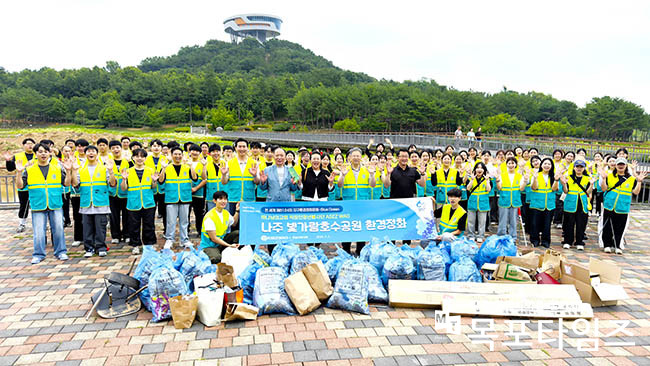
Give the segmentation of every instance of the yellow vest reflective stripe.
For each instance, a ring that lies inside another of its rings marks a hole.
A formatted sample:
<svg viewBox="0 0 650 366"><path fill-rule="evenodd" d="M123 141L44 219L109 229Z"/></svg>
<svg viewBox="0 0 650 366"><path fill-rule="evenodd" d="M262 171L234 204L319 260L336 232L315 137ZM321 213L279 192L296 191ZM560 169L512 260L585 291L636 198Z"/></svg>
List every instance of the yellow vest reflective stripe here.
<svg viewBox="0 0 650 366"><path fill-rule="evenodd" d="M109 206L108 193L107 176L106 169L101 160L97 160L92 177L90 174L89 165L86 165L79 170L80 184L80 207L87 208L91 206L100 207Z"/></svg>
<svg viewBox="0 0 650 366"><path fill-rule="evenodd" d="M127 196L127 209L133 211L139 210L143 208L147 209L148 208L155 207L155 202L153 196L153 191L151 188L154 170L148 167L144 167L142 178L140 181L134 167L128 169L128 176L127 181L128 185Z"/></svg>
<svg viewBox="0 0 650 366"><path fill-rule="evenodd" d="M451 204L445 204L442 209L441 217L439 222L440 226L440 233L452 232L459 229L463 232L465 228L458 228L458 222L466 212L460 205L457 207L453 215L450 215L451 211Z"/></svg>

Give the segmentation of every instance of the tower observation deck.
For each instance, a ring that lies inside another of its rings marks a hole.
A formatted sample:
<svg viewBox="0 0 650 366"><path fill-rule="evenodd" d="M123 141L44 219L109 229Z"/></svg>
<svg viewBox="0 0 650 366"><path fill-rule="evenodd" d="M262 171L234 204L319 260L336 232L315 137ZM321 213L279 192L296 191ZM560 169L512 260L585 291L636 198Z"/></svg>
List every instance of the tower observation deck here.
<svg viewBox="0 0 650 366"><path fill-rule="evenodd" d="M280 35L280 30L282 23L281 18L266 14L244 14L232 16L228 18L223 22L224 26L224 31L229 34L233 43L238 43L243 39L249 37L257 39L261 43L265 43L269 38L274 38Z"/></svg>

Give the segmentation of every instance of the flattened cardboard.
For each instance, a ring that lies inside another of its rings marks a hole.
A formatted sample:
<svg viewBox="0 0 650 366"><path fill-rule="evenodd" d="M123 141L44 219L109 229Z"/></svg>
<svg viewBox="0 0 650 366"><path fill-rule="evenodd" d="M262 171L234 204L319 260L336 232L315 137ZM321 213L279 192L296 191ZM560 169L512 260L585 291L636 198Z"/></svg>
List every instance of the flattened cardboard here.
<svg viewBox="0 0 650 366"><path fill-rule="evenodd" d="M592 308L588 303L576 302L567 302L560 300L556 302L543 302L528 300L524 300L507 302L473 298L475 299L444 299L442 309L450 314L466 315L495 316L534 318L547 318L545 319L558 318L570 319L583 318L588 319L593 317L593 312Z"/></svg>
<svg viewBox="0 0 650 366"><path fill-rule="evenodd" d="M622 300L627 298L624 288L620 285L621 271L620 267L609 263L591 258L588 267L572 261L562 261L562 272L561 283L574 285L581 297L582 301L590 303L592 307L597 307L612 306L617 304L618 300ZM591 283L591 279L594 274L599 274L601 284L610 284L598 289L602 294L602 299Z"/></svg>

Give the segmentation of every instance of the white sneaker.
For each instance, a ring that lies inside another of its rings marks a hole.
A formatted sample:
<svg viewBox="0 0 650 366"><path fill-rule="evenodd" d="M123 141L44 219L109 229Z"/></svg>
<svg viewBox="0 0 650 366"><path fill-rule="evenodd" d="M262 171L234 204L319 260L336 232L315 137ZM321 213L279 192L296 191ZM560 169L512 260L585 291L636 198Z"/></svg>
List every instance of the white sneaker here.
<svg viewBox="0 0 650 366"><path fill-rule="evenodd" d="M562 228L562 224L557 224L556 227L557 229L561 229Z"/></svg>
<svg viewBox="0 0 650 366"><path fill-rule="evenodd" d="M570 245L565 243L563 246L563 249L570 249Z"/></svg>
<svg viewBox="0 0 650 366"><path fill-rule="evenodd" d="M117 244L119 243L119 239L112 239L111 242L111 244Z"/></svg>
<svg viewBox="0 0 650 366"><path fill-rule="evenodd" d="M18 229L17 227L16 233L21 233L25 231L25 224L19 224Z"/></svg>
<svg viewBox="0 0 650 366"><path fill-rule="evenodd" d="M140 250L139 247L133 247L132 252L133 255L138 255L140 254Z"/></svg>
<svg viewBox="0 0 650 366"><path fill-rule="evenodd" d="M71 245L73 247L75 247L81 245L81 241L73 241Z"/></svg>
<svg viewBox="0 0 650 366"><path fill-rule="evenodd" d="M84 258L88 258L92 257L94 253L91 251L86 251L84 255L83 254Z"/></svg>
<svg viewBox="0 0 650 366"><path fill-rule="evenodd" d="M99 251L98 255L100 256L98 257L104 257L108 254L107 253L106 251Z"/></svg>
<svg viewBox="0 0 650 366"><path fill-rule="evenodd" d="M166 240L164 244L163 250L164 249L171 249L173 245L173 241L171 240Z"/></svg>
<svg viewBox="0 0 650 366"><path fill-rule="evenodd" d="M580 251L584 251L584 246L582 245L577 245L577 250Z"/></svg>
<svg viewBox="0 0 650 366"><path fill-rule="evenodd" d="M623 250L619 248L616 248L615 253L619 255L622 255L623 254Z"/></svg>
<svg viewBox="0 0 650 366"><path fill-rule="evenodd" d="M125 241L126 244L129 244L130 242L130 238L126 238Z"/></svg>
<svg viewBox="0 0 650 366"><path fill-rule="evenodd" d="M189 241L185 241L187 242L182 243L182 246L186 248L186 249L193 248L193 243Z"/></svg>
<svg viewBox="0 0 650 366"><path fill-rule="evenodd" d="M605 247L604 250L605 253L611 253L612 251L611 252L611 247Z"/></svg>

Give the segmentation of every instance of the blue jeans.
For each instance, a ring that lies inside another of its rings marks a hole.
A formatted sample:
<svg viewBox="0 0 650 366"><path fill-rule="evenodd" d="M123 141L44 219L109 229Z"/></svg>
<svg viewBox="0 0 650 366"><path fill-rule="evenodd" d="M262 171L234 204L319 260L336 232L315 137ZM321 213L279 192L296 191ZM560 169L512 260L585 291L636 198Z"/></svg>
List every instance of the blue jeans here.
<svg viewBox="0 0 650 366"><path fill-rule="evenodd" d="M206 207L207 205L206 213L215 207L216 207L216 204L212 201L206 201Z"/></svg>
<svg viewBox="0 0 650 366"><path fill-rule="evenodd" d="M164 234L166 240L174 240L176 228L176 223L178 218L179 224L180 242L183 243L189 241L188 233L189 219L189 211L190 203L185 203L183 204L167 204L166 206L167 222L165 236Z"/></svg>
<svg viewBox="0 0 650 366"><path fill-rule="evenodd" d="M518 208L514 207L510 207L506 208L502 207L499 207L499 223L497 235L510 235L516 242L517 238L517 216Z"/></svg>
<svg viewBox="0 0 650 366"><path fill-rule="evenodd" d="M63 212L61 208L56 210L32 211L33 243L34 247L33 256L43 260L46 256L47 232L47 226L49 220L52 236L54 243L54 255L58 256L67 252L64 234L63 219Z"/></svg>

